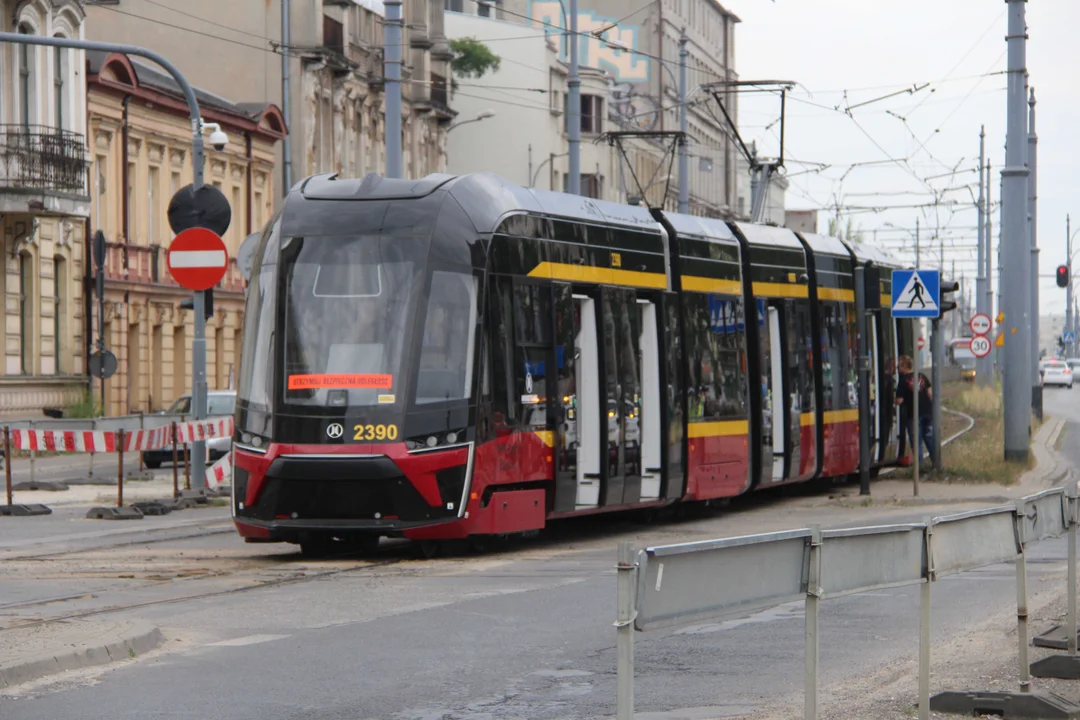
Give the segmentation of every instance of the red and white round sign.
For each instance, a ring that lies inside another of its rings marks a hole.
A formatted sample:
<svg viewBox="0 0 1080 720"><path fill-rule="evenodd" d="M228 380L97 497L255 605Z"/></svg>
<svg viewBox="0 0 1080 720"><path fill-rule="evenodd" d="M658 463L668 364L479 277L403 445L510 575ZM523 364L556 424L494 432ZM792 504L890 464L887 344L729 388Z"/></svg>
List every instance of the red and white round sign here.
<svg viewBox="0 0 1080 720"><path fill-rule="evenodd" d="M990 317L984 313L979 313L972 316L969 322L969 326L973 334L977 336L982 336L987 334L990 330L992 326Z"/></svg>
<svg viewBox="0 0 1080 720"><path fill-rule="evenodd" d="M203 291L214 287L224 276L228 266L228 254L224 243L220 237L212 231L204 228L191 228L176 235L169 247L167 254L167 266L172 276L181 286L194 291Z"/></svg>
<svg viewBox="0 0 1080 720"><path fill-rule="evenodd" d="M917 348L921 350L925 347L925 342L923 337L919 337L917 340Z"/></svg>
<svg viewBox="0 0 1080 720"><path fill-rule="evenodd" d="M978 358L982 358L987 356L991 353L992 343L988 337L984 336L978 336L970 339L970 348L972 353Z"/></svg>

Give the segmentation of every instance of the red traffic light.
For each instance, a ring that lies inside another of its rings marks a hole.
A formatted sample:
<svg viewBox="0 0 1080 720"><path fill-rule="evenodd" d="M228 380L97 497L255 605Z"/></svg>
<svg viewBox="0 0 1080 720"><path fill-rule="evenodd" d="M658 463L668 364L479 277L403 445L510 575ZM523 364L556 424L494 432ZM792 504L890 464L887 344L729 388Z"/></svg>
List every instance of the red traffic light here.
<svg viewBox="0 0 1080 720"><path fill-rule="evenodd" d="M1056 282L1058 287L1067 287L1069 283L1069 269L1067 265L1059 265L1056 272Z"/></svg>

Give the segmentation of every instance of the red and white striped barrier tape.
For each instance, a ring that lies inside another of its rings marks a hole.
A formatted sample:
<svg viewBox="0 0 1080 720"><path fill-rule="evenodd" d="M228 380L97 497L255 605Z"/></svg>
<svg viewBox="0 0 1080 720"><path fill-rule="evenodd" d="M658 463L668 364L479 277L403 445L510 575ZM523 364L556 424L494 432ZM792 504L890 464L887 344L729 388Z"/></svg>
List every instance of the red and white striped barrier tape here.
<svg viewBox="0 0 1080 720"><path fill-rule="evenodd" d="M117 434L112 432L11 429L10 434L11 448L19 450L51 451L60 452L115 452Z"/></svg>
<svg viewBox="0 0 1080 720"><path fill-rule="evenodd" d="M206 486L211 489L216 489L228 484L231 480L232 472L232 453L230 452L206 469L205 476Z"/></svg>
<svg viewBox="0 0 1080 720"><path fill-rule="evenodd" d="M117 452L119 448L119 432L10 429L11 447L16 450L27 450L80 453L85 452ZM182 444L219 437L231 437L234 431L233 417L176 424L177 442ZM160 449L170 447L172 443L171 426L164 426L156 429L124 431L123 450L129 452Z"/></svg>

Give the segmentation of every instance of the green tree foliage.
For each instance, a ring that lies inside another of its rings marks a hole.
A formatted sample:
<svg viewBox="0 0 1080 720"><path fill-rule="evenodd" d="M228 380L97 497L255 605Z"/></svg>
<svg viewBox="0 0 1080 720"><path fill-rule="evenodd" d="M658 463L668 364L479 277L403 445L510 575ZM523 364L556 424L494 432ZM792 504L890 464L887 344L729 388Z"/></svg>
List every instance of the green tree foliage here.
<svg viewBox="0 0 1080 720"><path fill-rule="evenodd" d="M828 234L854 244L861 244L864 240L863 231L855 225L853 219L849 218L845 228L841 226L834 217L829 219Z"/></svg>
<svg viewBox="0 0 1080 720"><path fill-rule="evenodd" d="M497 72L500 66L501 58L490 50L487 45L472 37L451 39L449 44L454 56L451 62L452 71L455 76L465 78L479 78L489 72Z"/></svg>

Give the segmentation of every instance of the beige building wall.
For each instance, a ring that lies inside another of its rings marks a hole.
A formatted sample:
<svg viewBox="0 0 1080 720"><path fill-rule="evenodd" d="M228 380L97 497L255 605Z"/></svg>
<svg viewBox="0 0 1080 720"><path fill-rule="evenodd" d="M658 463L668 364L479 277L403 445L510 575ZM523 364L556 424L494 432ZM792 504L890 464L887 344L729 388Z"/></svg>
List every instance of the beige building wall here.
<svg viewBox="0 0 1080 720"><path fill-rule="evenodd" d="M88 7L87 33L90 39L142 45L168 57L194 85L237 103L272 103L290 109L291 183L318 172L339 172L349 177L385 171L385 115L381 53L383 33L379 3L358 1L290 0L289 97L283 97L281 51L281 0L184 0L182 13L165 3L130 0L119 6L103 4ZM404 170L409 178L446 170L446 129L454 115L447 103L450 53L443 30L444 0L405 0L403 5L409 45L404 51L403 94ZM283 144L279 144L274 154L277 188L269 202L274 206L283 191Z"/></svg>
<svg viewBox="0 0 1080 720"><path fill-rule="evenodd" d="M91 65L88 111L93 158L91 199L95 229L101 228L107 239L105 325L106 347L117 356L119 371L106 384L107 414L149 412L167 408L178 396L190 392L194 315L179 304L192 293L176 285L169 276L164 256L173 236L166 217L169 200L176 191L193 180L190 146L190 124L185 111L162 102L171 98L146 80L158 81L124 56L115 55ZM275 195L274 158L281 123L276 109L267 110L259 121L240 111L203 106L203 120L219 123L231 139L223 152L206 147L205 182L219 188L232 206L232 222L223 237L231 259L229 272L214 293L214 315L206 324L208 389L228 389L239 361L239 330L243 323L244 282L234 263L242 239L261 228L271 215Z"/></svg>
<svg viewBox="0 0 1080 720"><path fill-rule="evenodd" d="M0 324L3 328L3 342L0 348L0 417L41 417L43 407L63 407L77 401L86 389L84 295L85 229L88 210L85 137L85 94L80 69L84 54L77 51L8 44L0 48L0 286ZM0 30L36 35L82 38L84 16L81 2L57 0L33 0L29 2L0 1Z"/></svg>

